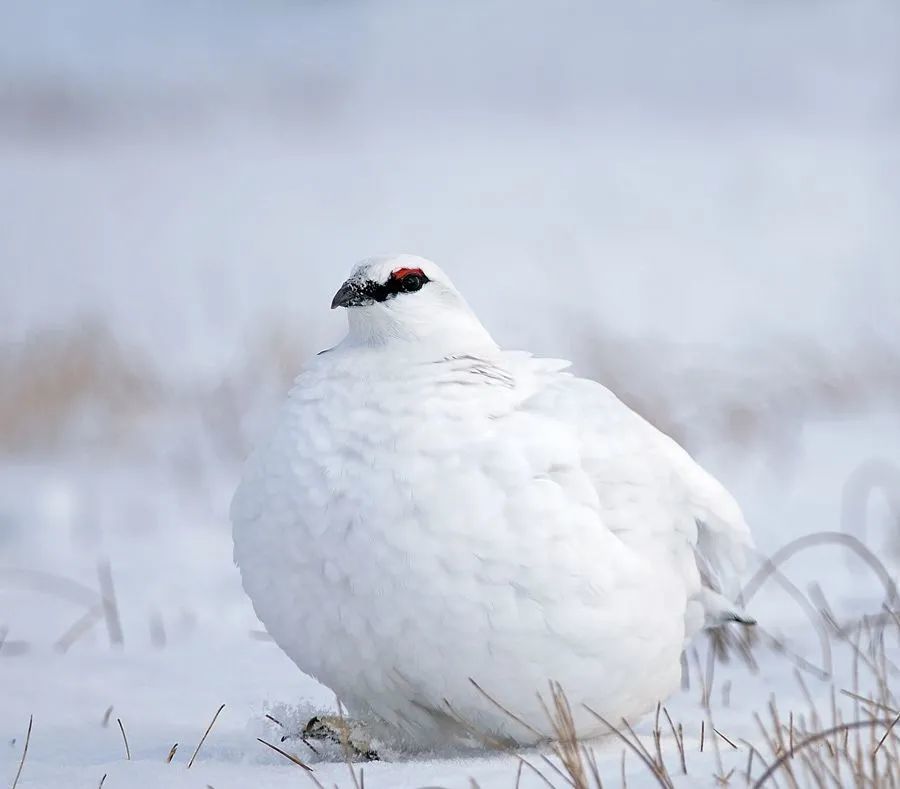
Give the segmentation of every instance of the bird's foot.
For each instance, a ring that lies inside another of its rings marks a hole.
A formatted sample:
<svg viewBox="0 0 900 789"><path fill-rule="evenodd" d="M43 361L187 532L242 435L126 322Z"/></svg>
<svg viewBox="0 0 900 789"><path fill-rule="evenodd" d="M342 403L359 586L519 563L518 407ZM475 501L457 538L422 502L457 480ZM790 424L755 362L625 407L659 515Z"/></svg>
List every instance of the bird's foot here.
<svg viewBox="0 0 900 789"><path fill-rule="evenodd" d="M315 747L309 741L317 741L325 743L335 743L342 748L346 756L355 761L376 761L380 758L363 731L361 724L351 721L339 716L318 715L310 719L301 733L301 739L315 751Z"/></svg>

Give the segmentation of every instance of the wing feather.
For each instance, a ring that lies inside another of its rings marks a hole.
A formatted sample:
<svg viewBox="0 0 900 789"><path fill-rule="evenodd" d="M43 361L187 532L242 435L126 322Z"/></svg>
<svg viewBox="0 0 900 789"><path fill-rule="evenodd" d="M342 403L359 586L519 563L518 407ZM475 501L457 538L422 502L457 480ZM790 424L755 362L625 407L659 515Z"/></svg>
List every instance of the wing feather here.
<svg viewBox="0 0 900 789"><path fill-rule="evenodd" d="M717 625L726 621L753 622L739 610L736 599L753 540L739 505L723 485L700 465L678 443L638 415L601 384L562 371L557 365L541 366L535 374L545 382L521 407L571 421L580 435L582 462L597 492L605 525L635 548L652 552L671 546L671 554L662 553L664 559L676 567L682 555L690 557L684 568L685 576L699 577L699 585L688 601L701 607L688 605L688 637L700 627Z"/></svg>

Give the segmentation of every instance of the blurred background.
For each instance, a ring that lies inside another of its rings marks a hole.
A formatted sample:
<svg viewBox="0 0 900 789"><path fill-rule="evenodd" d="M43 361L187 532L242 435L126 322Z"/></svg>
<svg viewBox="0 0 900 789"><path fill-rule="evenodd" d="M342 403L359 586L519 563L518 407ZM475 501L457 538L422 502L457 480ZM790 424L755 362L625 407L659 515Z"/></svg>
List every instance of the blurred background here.
<svg viewBox="0 0 900 789"><path fill-rule="evenodd" d="M573 359L579 372L597 378L678 439L736 491L766 554L797 535L820 530L851 530L898 568L900 555L900 7L892 0L743 0L607 3L473 2L81 0L0 1L0 685L12 703L0 722L12 729L40 702L35 677L73 677L62 658L119 648L128 660L184 648L201 662L225 645L234 665L276 665L284 678L294 672L264 639L233 568L227 510L242 460L307 357L340 339L346 316L327 307L354 261L381 252L415 252L442 264L500 344ZM841 554L824 552L816 561L850 597L867 591ZM184 683L157 681L171 664L163 656L135 684L184 697ZM294 689L247 690L248 705L266 691L288 697Z"/></svg>

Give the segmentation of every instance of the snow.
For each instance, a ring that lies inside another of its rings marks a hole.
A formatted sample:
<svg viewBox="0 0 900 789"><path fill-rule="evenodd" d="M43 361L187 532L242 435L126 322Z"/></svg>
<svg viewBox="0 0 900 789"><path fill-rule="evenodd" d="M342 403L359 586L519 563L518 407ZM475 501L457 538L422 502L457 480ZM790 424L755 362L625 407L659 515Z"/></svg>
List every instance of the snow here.
<svg viewBox="0 0 900 789"><path fill-rule="evenodd" d="M107 773L106 786L289 786L303 779L297 768L255 741L258 736L278 744L282 731L263 717L267 711L294 730L319 710L334 709L331 693L302 675L270 641L263 640L230 561L230 539L222 511L205 524L185 504L166 500L177 484L163 472L155 477L136 465L126 470L81 467L55 482L56 506L46 506L47 469L39 466L21 467L5 475L2 496L4 523L12 520L10 504L23 507L14 522L28 522L31 532L18 539L13 567L40 568L97 588L94 560L101 553L111 559L125 645L111 648L102 622L63 654L53 648L53 641L79 616L79 605L11 585L8 571L0 573L0 591L9 640L28 642L27 654L0 653L0 732L4 742L17 741L1 751L0 776L14 773L29 715L34 715L34 733L20 787L91 786ZM787 480L746 464L724 475L747 504L763 550L768 552L803 531L839 529L840 485L859 458L871 454L900 461L900 418L894 416L812 427L803 440L802 457ZM717 669L712 714L716 727L730 738L760 743L751 711L764 712L769 692L778 694L779 703L805 709L789 660L762 648L760 674L753 676L739 663ZM423 759L400 754L395 762L364 765L367 786L467 786L470 775L483 787L512 785L518 763L511 755ZM806 579L818 580L842 618L878 611L882 592L876 580L840 552L822 548L785 566L789 575L802 589ZM769 632L787 634L790 647L814 663L821 663L817 642L800 610L774 586L766 586L749 608ZM691 688L668 702L668 709L689 733L688 762L692 785L701 785L716 769L711 754L697 752L700 721L704 718L696 676ZM121 512L137 515L156 509L153 527L139 517L126 525L99 517L101 535L84 548L75 512L92 509L81 498L113 480L110 490ZM321 783L349 785L346 764L313 762L316 757L295 741L284 746L312 764ZM604 774L617 782L621 749L614 740L597 745ZM218 705L226 705L190 772L184 767ZM206 489L211 510L223 508L232 483L226 477ZM166 631L166 645L153 644L149 620L158 613ZM869 540L880 553L888 514L884 512L869 521L880 526ZM626 762L630 785L645 786L642 766ZM831 684L806 676L824 707ZM123 720L133 760L127 764L115 718ZM846 651L836 650L836 677L846 676ZM664 732L673 775L678 764L671 736ZM746 751L722 756L743 770ZM722 689L729 677L732 683L730 706L723 705ZM174 742L180 745L172 765L163 762ZM540 778L526 774L522 786L540 786ZM109 706L113 708L107 727L101 723ZM44 499L42 510L27 507ZM646 720L640 728L646 737L650 725ZM539 756L525 753L539 767Z"/></svg>
<svg viewBox="0 0 900 789"><path fill-rule="evenodd" d="M753 4L691 3L676 12L640 2L627 12L589 3L550 19L538 3L485 3L473 30L462 13L372 3L245 6L91 1L78 14L43 15L31 4L1 2L7 35L0 59L0 452L0 785L12 784L30 715L35 724L19 787L134 787L278 787L311 784L300 769L255 741L281 738L266 711L295 726L334 700L263 638L232 563L227 508L242 454L285 390L287 369L340 336L343 317L326 308L353 261L372 253L407 250L438 260L502 344L573 358L581 372L628 383L636 399L670 415L689 445L741 500L764 555L804 533L841 530L845 483L861 464L877 460L900 469L900 415L896 407L900 288L897 7L890 3ZM746 741L761 744L754 717L775 693L782 709L806 710L790 659L762 647L756 676L738 661L717 668L710 715L740 751L718 740L725 771L746 766ZM512 787L518 763L512 755L410 755L365 766L366 787ZM884 590L863 565L832 546L797 554L782 569L801 590L816 580L841 618L879 612ZM679 786L715 785L715 751L699 752L700 692L697 681L666 704L685 728L689 776L681 778L671 736L663 726L667 763ZM749 606L763 627L813 663L820 662L819 643L797 603L770 582ZM96 325L111 338L83 396L67 400L47 374L78 353L62 341ZM111 646L102 615L62 653L53 645L97 600L100 561L110 565L125 643ZM896 484L868 499L865 541L897 577ZM319 761L296 740L284 746L312 764L322 785L353 786L345 763ZM120 407L119 357L146 383L139 409ZM596 746L605 784L618 787L622 746L612 738ZM850 687L848 648L835 644L835 684ZM627 756L628 787L655 785L631 753ZM850 371L814 397L806 383L827 370ZM829 710L831 682L805 676L822 711ZM185 765L220 704L226 705L190 771ZM121 718L133 754L128 762L115 718ZM563 785L533 751L525 758ZM45 574L82 585L60 591ZM546 785L527 768L521 786ZM146 31L170 37L164 52ZM61 356L36 355L61 341Z"/></svg>

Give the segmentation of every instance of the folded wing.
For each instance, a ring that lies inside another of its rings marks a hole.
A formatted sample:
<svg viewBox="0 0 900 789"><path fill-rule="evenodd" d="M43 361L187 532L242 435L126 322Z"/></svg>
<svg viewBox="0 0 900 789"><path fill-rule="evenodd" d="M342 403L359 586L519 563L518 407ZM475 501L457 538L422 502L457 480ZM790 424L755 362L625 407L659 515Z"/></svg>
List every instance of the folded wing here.
<svg viewBox="0 0 900 789"><path fill-rule="evenodd" d="M753 624L736 602L752 542L751 534L738 504L722 484L706 471L676 442L638 415L600 384L559 371L558 366L544 369L544 385L520 407L572 423L579 434L580 463L596 492L595 504L605 525L623 541L666 570L682 573L687 598L685 632L688 639L702 627L713 627L729 621Z"/></svg>

